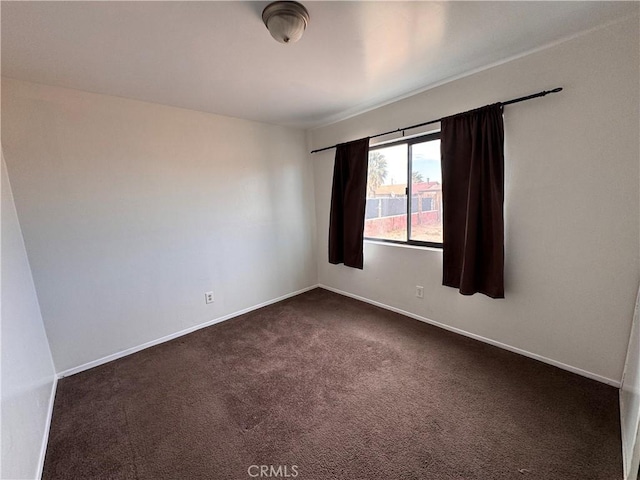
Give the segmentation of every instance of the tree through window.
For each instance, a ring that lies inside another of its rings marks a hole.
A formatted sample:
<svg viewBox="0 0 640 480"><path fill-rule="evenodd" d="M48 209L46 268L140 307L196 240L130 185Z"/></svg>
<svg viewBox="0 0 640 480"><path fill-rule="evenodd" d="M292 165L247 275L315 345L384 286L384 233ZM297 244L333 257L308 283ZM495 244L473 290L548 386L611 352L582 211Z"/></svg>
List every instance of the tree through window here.
<svg viewBox="0 0 640 480"><path fill-rule="evenodd" d="M369 239L438 247L442 247L442 203L440 153L440 132L372 147L369 152L367 193L364 237Z"/></svg>

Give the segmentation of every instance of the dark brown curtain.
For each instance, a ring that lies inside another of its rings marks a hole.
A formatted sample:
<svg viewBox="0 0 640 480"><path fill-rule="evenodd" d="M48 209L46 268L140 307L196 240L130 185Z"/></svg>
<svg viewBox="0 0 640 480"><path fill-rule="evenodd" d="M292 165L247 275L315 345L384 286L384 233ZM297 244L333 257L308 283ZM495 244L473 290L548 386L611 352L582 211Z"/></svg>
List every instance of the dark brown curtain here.
<svg viewBox="0 0 640 480"><path fill-rule="evenodd" d="M503 214L504 192L504 130L501 104L495 104L443 119L441 125L442 182L443 198L443 285L458 288L462 295L481 293L493 298L504 298L504 225Z"/></svg>
<svg viewBox="0 0 640 480"><path fill-rule="evenodd" d="M331 202L329 236L329 262L333 264L343 263L347 266L363 269L363 240L367 176L369 137L337 146L335 159Z"/></svg>

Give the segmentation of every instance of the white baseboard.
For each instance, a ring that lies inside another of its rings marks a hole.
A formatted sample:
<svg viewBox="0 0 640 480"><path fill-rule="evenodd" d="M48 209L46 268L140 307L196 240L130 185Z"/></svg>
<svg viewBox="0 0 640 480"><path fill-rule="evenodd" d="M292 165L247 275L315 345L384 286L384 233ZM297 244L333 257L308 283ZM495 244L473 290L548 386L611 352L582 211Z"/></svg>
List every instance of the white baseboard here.
<svg viewBox="0 0 640 480"><path fill-rule="evenodd" d="M37 472L37 478L41 480L43 472L45 458L48 444L50 430L52 419L55 396L57 387L58 377L54 376L50 396L47 415L43 436L40 455Z"/></svg>
<svg viewBox="0 0 640 480"><path fill-rule="evenodd" d="M506 350L552 365L559 368L618 388L620 388L620 381L608 378L555 360L512 346L454 327L435 321L425 317L360 296L321 284L318 287L371 304L435 326Z"/></svg>
<svg viewBox="0 0 640 480"><path fill-rule="evenodd" d="M64 378L101 365L132 354L145 349L174 339L204 328L230 319L300 294L319 287L317 284L258 304L206 322L188 328L140 345L126 349L121 351L64 371L58 373L58 378Z"/></svg>
<svg viewBox="0 0 640 480"><path fill-rule="evenodd" d="M620 381L605 377L543 356L456 328L407 311L341 290L321 284L317 284L267 301L186 329L104 357L58 373L58 378L63 378L95 367L165 342L252 311L300 294L318 287L386 309L403 315L488 344L537 360L577 374L615 387L620 389Z"/></svg>

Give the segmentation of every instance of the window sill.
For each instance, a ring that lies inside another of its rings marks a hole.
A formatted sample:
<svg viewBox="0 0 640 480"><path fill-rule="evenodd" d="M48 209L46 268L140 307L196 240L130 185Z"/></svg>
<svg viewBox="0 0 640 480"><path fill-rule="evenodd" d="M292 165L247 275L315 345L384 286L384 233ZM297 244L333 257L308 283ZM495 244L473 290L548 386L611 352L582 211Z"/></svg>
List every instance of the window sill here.
<svg viewBox="0 0 640 480"><path fill-rule="evenodd" d="M404 248L413 249L424 251L429 251L438 252L442 253L442 248L432 247L398 243L387 242L369 239L364 239L364 243L379 245L390 247Z"/></svg>

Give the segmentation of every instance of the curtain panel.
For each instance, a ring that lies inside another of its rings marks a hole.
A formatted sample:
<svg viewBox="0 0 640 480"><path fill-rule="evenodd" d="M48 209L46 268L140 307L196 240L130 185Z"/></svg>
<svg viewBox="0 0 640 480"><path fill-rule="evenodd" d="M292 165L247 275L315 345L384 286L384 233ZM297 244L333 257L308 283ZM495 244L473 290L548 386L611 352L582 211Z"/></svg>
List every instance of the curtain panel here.
<svg viewBox="0 0 640 480"><path fill-rule="evenodd" d="M443 202L443 285L458 288L462 295L481 293L493 298L504 298L504 222L503 215L504 193L504 130L501 104L494 104L443 119L441 125L442 184Z"/></svg>
<svg viewBox="0 0 640 480"><path fill-rule="evenodd" d="M363 269L363 239L365 214L369 137L336 146L331 202L329 234L329 262L333 264L345 263L346 266Z"/></svg>

